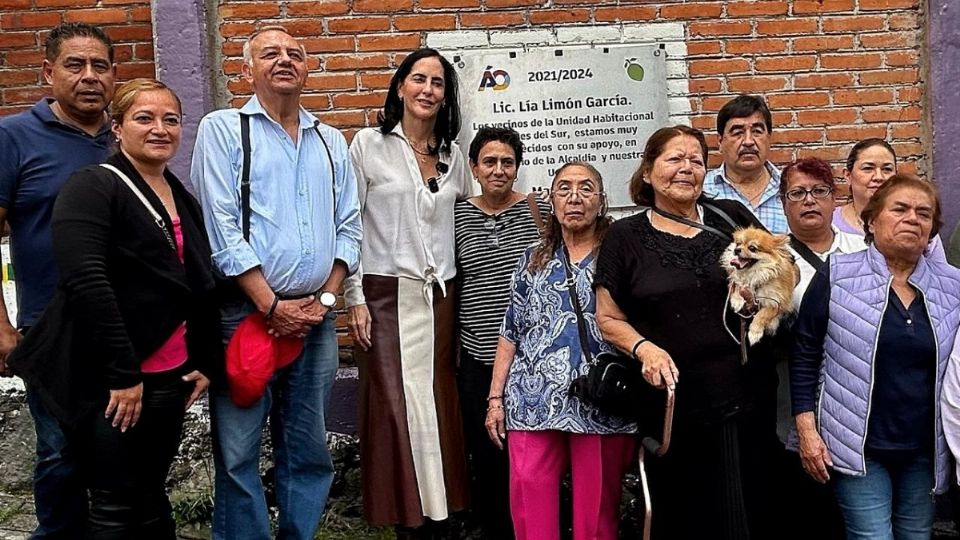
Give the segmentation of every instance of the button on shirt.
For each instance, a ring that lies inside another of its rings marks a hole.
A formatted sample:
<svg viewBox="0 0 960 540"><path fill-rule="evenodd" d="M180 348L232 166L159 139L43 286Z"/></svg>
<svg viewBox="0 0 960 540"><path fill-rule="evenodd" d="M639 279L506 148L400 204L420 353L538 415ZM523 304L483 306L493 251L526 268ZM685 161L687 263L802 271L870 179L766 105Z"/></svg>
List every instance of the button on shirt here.
<svg viewBox="0 0 960 540"><path fill-rule="evenodd" d="M100 163L111 153L112 136L107 122L95 136L59 120L50 108L53 99L44 98L28 111L0 119L0 207L7 209L11 232L11 255L16 281L18 316L17 326L21 328L32 326L53 296L58 280L57 266L54 259L50 226L53 204L63 184L73 172L88 165Z"/></svg>
<svg viewBox="0 0 960 540"><path fill-rule="evenodd" d="M356 270L359 260L361 225L355 177L344 137L332 127L317 123L323 142L314 128L316 119L304 109L300 109L300 131L296 144L278 123L269 117L254 95L243 108L214 111L201 120L193 157L191 178L198 191L215 263L227 276L236 276L258 266L272 289L280 295L306 294L318 290L328 278L335 259L343 261L351 272ZM240 185L243 155L240 134L240 113L250 115L251 162L250 167L250 241L245 241L242 235ZM323 140L328 147L333 163L334 179L331 187L331 164Z"/></svg>
<svg viewBox="0 0 960 540"><path fill-rule="evenodd" d="M789 229L779 193L781 177L780 172L772 163L767 162L766 166L770 179L767 186L759 198L759 203L755 206L726 178L724 164L707 173L704 180L703 191L710 196L721 199L726 199L738 201L750 209L769 231L776 234L786 234Z"/></svg>

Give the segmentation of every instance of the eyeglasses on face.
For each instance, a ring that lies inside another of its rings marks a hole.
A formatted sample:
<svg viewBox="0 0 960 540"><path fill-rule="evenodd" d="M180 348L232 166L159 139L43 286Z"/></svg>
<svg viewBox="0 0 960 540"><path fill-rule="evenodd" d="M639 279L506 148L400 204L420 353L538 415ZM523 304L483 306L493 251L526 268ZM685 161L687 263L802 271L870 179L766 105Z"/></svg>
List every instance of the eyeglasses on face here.
<svg viewBox="0 0 960 540"><path fill-rule="evenodd" d="M835 191L831 187L824 185L817 185L810 190L798 187L790 190L785 193L786 199L792 202L802 202L809 193L814 199L824 199L830 196Z"/></svg>
<svg viewBox="0 0 960 540"><path fill-rule="evenodd" d="M586 185L581 185L574 189L567 185L562 185L552 190L552 194L562 198L570 198L573 194L577 194L581 198L589 200L598 195L598 192L592 186Z"/></svg>

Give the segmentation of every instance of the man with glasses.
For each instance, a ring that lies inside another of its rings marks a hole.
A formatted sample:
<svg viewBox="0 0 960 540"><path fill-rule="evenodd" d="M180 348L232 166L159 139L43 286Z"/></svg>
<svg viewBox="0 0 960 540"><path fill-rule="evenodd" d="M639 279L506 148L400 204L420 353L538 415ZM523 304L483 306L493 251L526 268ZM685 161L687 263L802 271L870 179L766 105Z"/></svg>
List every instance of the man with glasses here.
<svg viewBox="0 0 960 540"><path fill-rule="evenodd" d="M834 253L850 253L867 249L862 237L841 231L832 224L832 213L835 206L835 181L831 165L817 158L805 158L790 164L783 170L780 187L780 197L790 231L790 247L800 272L800 281L794 291L794 303L798 308L808 285L819 268L825 265L828 256ZM789 374L786 361L780 361L777 366L780 382L778 389L778 435L785 447L780 468L779 494L786 499L778 505L786 514L780 518L798 528L795 532L797 538L843 539L844 531L838 508L829 485L819 484L804 472L797 452L799 443L790 404Z"/></svg>
<svg viewBox="0 0 960 540"><path fill-rule="evenodd" d="M743 204L754 213L767 229L774 233L785 234L788 230L781 200L777 195L780 184L780 173L768 159L772 129L772 119L770 111L763 99L757 96L740 95L723 106L717 115L717 129L719 137L719 149L724 161L719 167L708 172L704 180L703 192L716 198L737 200Z"/></svg>
<svg viewBox="0 0 960 540"><path fill-rule="evenodd" d="M105 112L113 96L116 69L111 39L100 29L85 23L67 23L52 29L46 40L42 74L53 96L44 98L27 111L0 119L0 229L8 222L10 227L12 259L16 281L18 315L15 327L8 319L6 307L0 295L0 375L11 376L6 364L7 356L37 319L54 294L58 278L51 241L50 221L56 196L71 173L80 168L103 161L109 155L112 140L109 120ZM38 525L32 539L82 539L87 510L87 499L79 469L77 441L71 440L37 394L27 387L27 398L37 435L34 498Z"/></svg>
<svg viewBox="0 0 960 540"><path fill-rule="evenodd" d="M257 311L265 318L271 335L305 340L302 351L291 364L275 371L262 396L246 408L233 403L224 380L213 379L210 397L215 473L214 540L265 540L273 537L259 469L261 433L268 416L271 420L276 476L276 498L279 509L277 537L292 540L313 539L335 474L326 442L324 414L339 362L333 309L344 278L356 270L359 260L361 229L357 184L344 137L335 129L321 123L300 105L300 95L307 78L307 60L303 46L281 27L264 27L244 43L242 72L255 94L242 108L212 112L201 121L194 151L191 176L199 196L211 243L214 263L238 285L243 295L223 308L224 334L230 338L242 319Z"/></svg>

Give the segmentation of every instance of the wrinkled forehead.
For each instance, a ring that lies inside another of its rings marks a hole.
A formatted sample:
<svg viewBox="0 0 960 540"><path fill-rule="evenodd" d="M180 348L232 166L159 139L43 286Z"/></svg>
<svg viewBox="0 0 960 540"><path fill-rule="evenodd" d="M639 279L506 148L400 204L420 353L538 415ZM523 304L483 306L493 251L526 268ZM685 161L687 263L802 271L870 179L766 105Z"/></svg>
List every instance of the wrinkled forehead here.
<svg viewBox="0 0 960 540"><path fill-rule="evenodd" d="M250 43L252 51L255 53L268 48L273 48L283 50L296 50L304 53L304 47L297 40L287 33L280 30L266 30L254 36Z"/></svg>
<svg viewBox="0 0 960 540"><path fill-rule="evenodd" d="M85 60L98 60L109 61L109 50L106 44L95 38L82 36L77 36L65 40L61 42L57 60L62 62L70 58Z"/></svg>
<svg viewBox="0 0 960 540"><path fill-rule="evenodd" d="M725 128L725 132L729 133L736 129L747 129L760 128L766 131L766 124L763 115L758 111L757 111L748 116L730 118L727 122Z"/></svg>
<svg viewBox="0 0 960 540"><path fill-rule="evenodd" d="M581 185L589 185L597 188L599 183L596 177L586 168L578 166L570 166L559 173L553 183L554 187L562 185L574 187Z"/></svg>

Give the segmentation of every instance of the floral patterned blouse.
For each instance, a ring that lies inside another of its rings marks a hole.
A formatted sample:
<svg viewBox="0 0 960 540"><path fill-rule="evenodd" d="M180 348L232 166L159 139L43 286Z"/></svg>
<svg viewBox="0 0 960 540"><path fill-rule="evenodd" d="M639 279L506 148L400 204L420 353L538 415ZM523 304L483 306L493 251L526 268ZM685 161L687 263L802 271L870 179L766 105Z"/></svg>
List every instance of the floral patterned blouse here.
<svg viewBox="0 0 960 540"><path fill-rule="evenodd" d="M636 423L604 414L567 393L571 383L578 376L586 374L589 367L581 353L577 316L570 299L563 262L563 252L560 248L542 269L532 274L527 268L535 246L531 246L524 253L515 269L511 285L511 298L505 315L500 334L516 346L516 353L507 378L504 401L507 429L525 431L557 430L565 432L595 434L636 433ZM586 318L590 352L593 356L612 349L602 339L595 319L596 301L593 289L594 259L591 255L572 267L577 293Z"/></svg>

